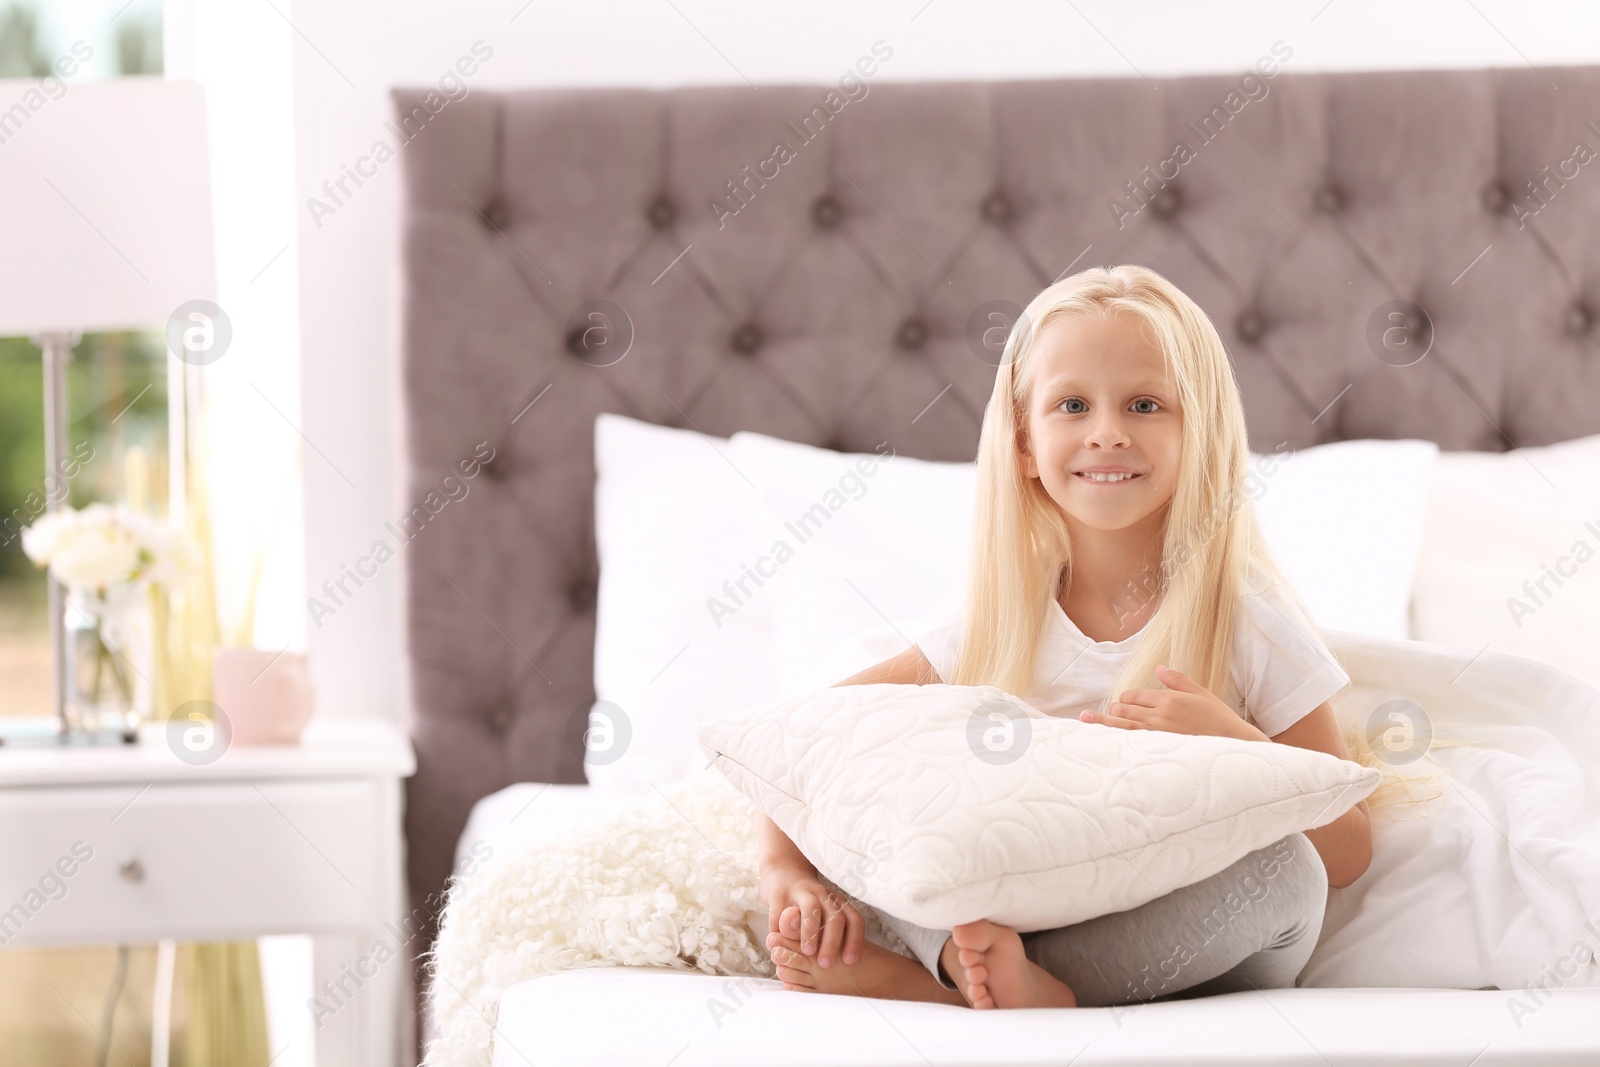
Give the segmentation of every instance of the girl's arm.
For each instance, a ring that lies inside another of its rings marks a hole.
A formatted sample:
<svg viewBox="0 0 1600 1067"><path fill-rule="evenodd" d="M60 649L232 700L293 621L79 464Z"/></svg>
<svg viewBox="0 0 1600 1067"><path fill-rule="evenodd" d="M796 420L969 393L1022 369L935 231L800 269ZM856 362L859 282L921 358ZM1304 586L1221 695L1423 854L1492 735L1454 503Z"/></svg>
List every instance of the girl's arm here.
<svg viewBox="0 0 1600 1067"><path fill-rule="evenodd" d="M1372 856L1372 835L1368 805L1364 799L1333 822L1303 832L1320 854L1328 873L1330 887L1342 888L1354 883L1369 867ZM1349 759L1331 705L1325 702L1285 730L1271 737L1271 741L1329 753L1343 759Z"/></svg>
<svg viewBox="0 0 1600 1067"><path fill-rule="evenodd" d="M1349 760L1330 702L1323 703L1288 728L1270 737L1237 715L1226 703L1183 673L1162 667L1158 674L1171 689L1132 689L1110 705L1109 713L1084 711L1079 718L1125 729L1159 729L1192 734L1202 734L1281 743L1324 752ZM1322 858L1331 886L1339 889L1355 882L1370 866L1372 843L1368 805L1364 799L1332 823L1304 832Z"/></svg>
<svg viewBox="0 0 1600 1067"><path fill-rule="evenodd" d="M833 958L842 958L847 965L858 960L866 928L858 911L822 885L817 869L766 813L756 811L756 845L760 894L769 911L769 931L778 932L780 913L791 904L801 909L801 951L808 955L817 955L820 965L829 966ZM922 684L939 681L938 676L916 645L911 646L904 652L835 684L840 685L883 683Z"/></svg>
<svg viewBox="0 0 1600 1067"><path fill-rule="evenodd" d="M817 873L816 869L768 815L758 810L756 814L757 828L756 846L759 870L764 877L768 872L782 871L799 873L814 878Z"/></svg>
<svg viewBox="0 0 1600 1067"><path fill-rule="evenodd" d="M890 683L895 684L933 684L941 681L937 673L918 646L913 644L900 654L849 677L834 685Z"/></svg>
<svg viewBox="0 0 1600 1067"><path fill-rule="evenodd" d="M816 877L816 869L775 823L765 813L757 812L757 853L759 868L764 877L769 870L800 874L812 878ZM939 681L936 672L917 646L912 644L906 651L839 682L836 686L873 683L922 684Z"/></svg>

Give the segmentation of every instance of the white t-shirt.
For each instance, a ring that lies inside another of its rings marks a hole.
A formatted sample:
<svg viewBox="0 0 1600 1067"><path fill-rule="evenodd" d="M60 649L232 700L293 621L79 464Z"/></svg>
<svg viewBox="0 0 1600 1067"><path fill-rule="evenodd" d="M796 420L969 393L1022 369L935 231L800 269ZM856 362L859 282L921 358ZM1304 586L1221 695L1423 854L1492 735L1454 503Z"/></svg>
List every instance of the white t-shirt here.
<svg viewBox="0 0 1600 1067"><path fill-rule="evenodd" d="M1347 685L1350 679L1312 624L1273 587L1262 592L1241 595L1234 640L1231 674L1240 699L1239 714L1269 737L1282 732ZM1143 629L1118 642L1094 642L1084 635L1054 599L1038 653L1032 690L1023 699L1046 714L1075 718L1081 711L1096 708L1143 635ZM963 609L957 607L915 641L942 680L950 678L960 650Z"/></svg>

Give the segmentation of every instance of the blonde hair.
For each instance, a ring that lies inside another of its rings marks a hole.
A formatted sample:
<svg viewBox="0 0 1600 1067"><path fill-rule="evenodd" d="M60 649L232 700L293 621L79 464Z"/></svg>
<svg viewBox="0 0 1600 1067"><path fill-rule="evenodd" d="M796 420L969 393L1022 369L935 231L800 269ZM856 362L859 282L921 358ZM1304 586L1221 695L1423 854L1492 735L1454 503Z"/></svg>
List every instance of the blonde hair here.
<svg viewBox="0 0 1600 1067"><path fill-rule="evenodd" d="M1267 549L1247 486L1249 453L1243 408L1226 350L1212 322L1192 300L1158 273L1138 265L1089 268L1051 285L1034 297L1008 336L981 428L971 561L961 650L948 682L963 685L992 685L1025 698L1033 688L1036 656L1063 570L1070 583L1073 553L1066 520L1039 480L1025 476L1018 448L1036 375L1035 347L1042 330L1067 315L1130 314L1141 320L1159 346L1179 400L1182 424L1177 483L1163 529L1160 573L1144 583L1158 603L1132 653L1098 705L1101 711L1128 688L1161 688L1154 667L1167 663L1237 708L1240 697L1230 675L1239 596L1272 588L1303 625L1315 628L1314 618ZM1352 760L1384 771L1384 780L1368 801L1371 812L1403 801L1418 805L1441 795L1419 796L1413 786L1421 781L1434 786L1446 772L1403 771L1378 755L1360 730L1340 730ZM1478 747L1465 737L1435 736L1433 748Z"/></svg>
<svg viewBox="0 0 1600 1067"><path fill-rule="evenodd" d="M1445 796L1444 780L1451 777L1450 771L1431 755L1434 751L1450 748L1483 749L1482 742L1460 733L1446 733L1436 726L1426 753L1419 759L1415 770L1391 763L1374 749L1366 733L1359 729L1340 729L1350 760L1380 771L1382 776L1378 786L1366 799L1370 815L1385 810L1393 820L1400 821L1399 813L1388 810L1402 806L1424 809L1418 817L1427 817L1437 813L1426 807ZM1418 793L1417 785L1428 786L1431 791L1425 794Z"/></svg>
<svg viewBox="0 0 1600 1067"><path fill-rule="evenodd" d="M1184 673L1235 707L1239 701L1229 670L1239 595L1276 585L1287 602L1310 622L1310 613L1267 551L1246 486L1249 458L1245 417L1225 348L1211 321L1190 298L1156 272L1137 265L1090 268L1053 284L1034 296L1008 336L984 417L979 444L972 553L962 647L950 681L955 684L990 685L1024 696L1032 690L1036 655L1064 569L1070 584L1074 552L1065 519L1039 480L1024 475L1018 445L1036 375L1036 339L1054 322L1070 315L1129 314L1141 320L1160 349L1178 397L1183 422L1176 484L1164 524L1160 572L1141 583L1159 600L1134 651L1100 702L1101 710L1128 688L1159 687L1154 667L1164 663Z"/></svg>

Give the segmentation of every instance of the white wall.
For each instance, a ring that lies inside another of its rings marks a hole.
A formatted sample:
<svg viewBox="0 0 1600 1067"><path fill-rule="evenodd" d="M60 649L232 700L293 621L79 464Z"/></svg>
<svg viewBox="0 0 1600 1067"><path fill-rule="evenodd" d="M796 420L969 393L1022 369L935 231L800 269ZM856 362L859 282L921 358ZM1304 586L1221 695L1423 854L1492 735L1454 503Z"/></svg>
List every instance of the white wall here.
<svg viewBox="0 0 1600 1067"><path fill-rule="evenodd" d="M331 216L313 222L305 202L382 137L389 86L431 84L480 38L494 53L469 82L473 89L536 86L734 84L833 80L879 37L895 49L879 77L888 80L1164 74L1241 71L1281 38L1295 49L1288 71L1600 63L1600 4L1519 0L1333 0L1197 2L1193 0L1076 0L1075 6L1044 0L906 0L894 3L751 4L748 0L606 0L555 5L544 0L320 0L287 8L286 0L271 0L292 17L303 431L313 446L304 456L308 596L367 550L386 522L404 512L395 286L397 161L386 164ZM307 627L314 670L325 713L398 716L405 698L402 633L402 562L390 562L335 614Z"/></svg>
<svg viewBox="0 0 1600 1067"><path fill-rule="evenodd" d="M205 87L217 274L217 302L231 321L233 339L226 353L201 371L210 408L208 466L218 603L224 643L246 642L272 650L305 648L302 488L297 467L300 381L296 213L290 41L293 29L267 6L227 0L165 0L164 67L168 78L199 81ZM266 561L253 616L254 634L241 634L257 554Z"/></svg>

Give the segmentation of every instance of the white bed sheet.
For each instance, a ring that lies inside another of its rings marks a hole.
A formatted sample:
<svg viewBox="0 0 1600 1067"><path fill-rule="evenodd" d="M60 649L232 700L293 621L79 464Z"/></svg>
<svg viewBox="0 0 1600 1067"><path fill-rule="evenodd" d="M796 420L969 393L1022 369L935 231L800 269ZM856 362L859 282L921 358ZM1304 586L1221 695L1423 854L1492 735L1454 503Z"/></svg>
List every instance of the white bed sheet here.
<svg viewBox="0 0 1600 1067"><path fill-rule="evenodd" d="M1404 1067L1595 1067L1600 1064L1600 988L1562 988L1538 995L1543 1002L1529 1014L1527 991L1392 988L1275 990L1119 1008L986 1012L936 1005L786 993L777 981L700 975L662 969L601 967L549 975L513 986L502 995L495 1041L495 1067L536 1064L701 1067L759 1064L763 1067L936 1067L1114 1063L1121 1067L1187 1064L1267 1064L1297 1067L1398 1064ZM457 851L464 858L477 841L496 849L517 840L580 826L641 800L592 793L587 786L521 783L486 797L475 805Z"/></svg>
<svg viewBox="0 0 1600 1067"><path fill-rule="evenodd" d="M474 857L473 846L478 848L477 858L488 859L483 846L495 851L509 843L582 825L648 800L650 796L636 797L593 790L586 784L516 783L484 797L475 803L456 847L455 870L464 870Z"/></svg>
<svg viewBox="0 0 1600 1067"><path fill-rule="evenodd" d="M1410 1067L1591 1067L1600 1061L1600 989L1557 990L1534 1015L1512 1021L1505 992L1402 989L1279 989L1125 1007L979 1012L952 1006L785 992L777 981L688 974L660 969L606 967L564 972L515 985L502 994L493 1067L527 1067L537 1064L673 1067L986 1067L1113 1063L1121 1067L1269 1064L1279 1067L1336 1067L1359 1064Z"/></svg>

